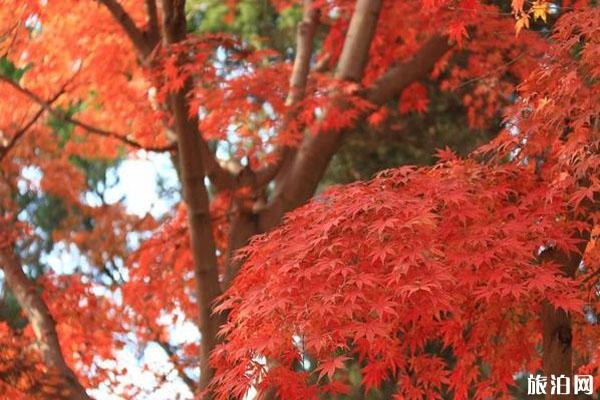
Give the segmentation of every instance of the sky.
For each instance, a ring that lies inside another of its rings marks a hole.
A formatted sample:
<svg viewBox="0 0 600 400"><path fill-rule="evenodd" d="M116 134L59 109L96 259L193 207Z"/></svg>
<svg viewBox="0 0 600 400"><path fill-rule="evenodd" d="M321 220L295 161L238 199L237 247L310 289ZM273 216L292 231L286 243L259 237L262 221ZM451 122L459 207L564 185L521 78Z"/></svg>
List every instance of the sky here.
<svg viewBox="0 0 600 400"><path fill-rule="evenodd" d="M111 172L118 178L118 183L106 192L106 198L108 202L113 202L123 198L127 212L141 216L150 213L155 217L160 217L169 211L173 205L179 201L179 195L168 198L160 197L158 181L162 179L168 188L178 187L178 179L167 154L147 153L141 150L133 158L123 161L116 170ZM162 348L155 344L150 344L140 354L136 345L134 334L127 339L132 343L117 353L116 362L120 368L126 367L128 371L120 383L122 387L129 384L134 384L150 392L140 397L150 400L180 399L191 399L192 395L173 370L167 355ZM178 344L188 341L199 341L199 334L194 325L188 322L180 322L171 331L171 344ZM169 381L161 386L156 391L154 374L141 368L145 364L157 371L167 374ZM91 391L90 394L100 400L121 400L119 396L111 395L105 386Z"/></svg>
<svg viewBox="0 0 600 400"><path fill-rule="evenodd" d="M155 217L161 217L180 201L179 190L174 190L172 196L160 196L159 180L164 182L163 186L169 189L177 189L179 185L178 177L167 154L149 153L140 150L135 157L123 161L115 172L118 182L106 195L107 201L116 201L122 198L128 212L142 216L149 212ZM135 336L130 334L131 345L126 346L123 350L117 353L116 361L119 367L126 367L128 372L122 379L121 385L135 384L149 392L140 396L139 399L153 400L192 399L192 394L174 371L166 353L156 344L149 344L140 355L135 345ZM178 345L188 342L198 342L200 338L199 332L194 324L179 317L169 330L171 345ZM121 400L121 397L110 394L106 387L90 390L90 394L99 400ZM155 390L155 379L153 374L142 369L144 364L156 371L166 373L169 381ZM255 392L251 389L245 399L250 400L255 397ZM189 370L189 376L197 378L199 371ZM62 268L66 267L70 262L69 259L61 261ZM165 325L172 324L170 316L165 316ZM66 257L70 257L69 252L63 252ZM56 263L54 269L61 269ZM50 265L54 265L52 260L48 260Z"/></svg>
<svg viewBox="0 0 600 400"><path fill-rule="evenodd" d="M180 201L178 177L167 154L149 153L140 150L133 156L123 161L118 167L107 172L107 180L110 186L105 193L105 199L109 204L123 199L126 210L130 213L142 216L148 213L157 218L168 212ZM148 393L141 394L138 398L146 400L191 399L192 394L174 371L166 353L156 344L151 344L142 349L137 346L135 335L131 334L125 339L128 343L123 349L117 352L115 361L102 361L105 366L117 364L119 368L127 368L127 373L120 379L117 390L131 384L139 387ZM58 242L52 251L42 256L42 260L57 274L69 274L74 272L76 267L85 268L86 263L85 256L79 252L76 246ZM200 335L195 325L180 318L169 331L171 345L177 345L187 342L196 342L200 340ZM42 173L34 168L24 169L22 190L38 190ZM107 385L89 390L90 394L98 400L121 400L122 397L112 394ZM154 374L143 369L144 364L153 370L167 375L167 382L156 388ZM135 232L128 239L132 247L137 247L142 239ZM90 194L85 198L89 205L99 205L99 199ZM167 197L161 191L160 181L163 188L172 189ZM98 286L99 295L108 292L104 287ZM120 301L120 292L111 294L116 301ZM189 371L190 376L198 375L196 371Z"/></svg>

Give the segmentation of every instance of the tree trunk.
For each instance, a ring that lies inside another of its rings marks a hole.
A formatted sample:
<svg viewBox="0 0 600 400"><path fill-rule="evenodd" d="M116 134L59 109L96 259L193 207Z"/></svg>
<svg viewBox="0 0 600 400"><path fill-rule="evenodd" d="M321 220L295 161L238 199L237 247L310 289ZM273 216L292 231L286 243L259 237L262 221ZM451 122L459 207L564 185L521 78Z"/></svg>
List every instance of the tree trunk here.
<svg viewBox="0 0 600 400"><path fill-rule="evenodd" d="M571 323L569 315L562 310L554 308L549 302L545 301L542 306L541 316L543 339L543 368L544 374L550 382L551 375L557 376L564 375L573 378L572 354L572 340ZM546 399L565 399L566 396L552 395L548 384Z"/></svg>
<svg viewBox="0 0 600 400"><path fill-rule="evenodd" d="M198 121L196 116L190 116L186 95L191 92L192 82L190 77L180 90L169 95L169 109L174 120L174 127L177 135L179 162L184 199L187 206L191 253L193 258L196 287L196 300L198 307L198 317L197 324L201 333L200 358L200 375L199 388L205 399L213 398L210 393L205 393L214 373L209 364L209 357L218 342L217 335L220 324L220 318L212 313L212 305L220 294L220 289L216 251L209 210L209 201L205 183L205 160L203 160L203 140L198 129ZM163 0L164 26L166 45L177 43L185 38L186 28L184 1L176 0Z"/></svg>
<svg viewBox="0 0 600 400"><path fill-rule="evenodd" d="M0 265L4 272L6 282L14 294L21 308L26 315L34 332L43 361L51 375L56 374L58 378L57 386L59 393L54 394L58 399L81 400L89 400L90 398L73 372L66 363L63 356L55 326L55 322L49 311L48 307L42 299L36 287L24 273L16 256L11 249L4 249L0 254Z"/></svg>
<svg viewBox="0 0 600 400"><path fill-rule="evenodd" d="M573 368L572 329L570 316L563 310L555 308L547 300L542 305L540 317L542 326L543 344L542 366L544 376L550 381L552 375L557 376L566 375L573 384ZM554 262L561 266L562 272L565 276L572 277L574 276L581 261L581 255L584 251L590 234L586 234L579 237L582 241L578 252L566 253L555 248L544 250L541 256L541 260ZM546 399L550 400L575 398L572 385L569 396L552 394L550 384L547 385Z"/></svg>
<svg viewBox="0 0 600 400"><path fill-rule="evenodd" d="M188 214L190 241L197 287L196 292L199 310L198 325L202 335L200 362L201 371L200 388L206 390L213 372L208 363L208 355L217 343L216 335L220 322L211 312L212 304L220 293L214 240L212 232L207 191L203 183L207 175L219 190L235 190L238 186L233 177L219 167L199 132L197 116L190 117L187 98L193 86L192 80L188 79L181 90L168 96L169 110L174 120L174 130L177 134L179 170ZM299 149L288 152L287 162L275 173L275 191L268 205L259 209L243 209L231 222L232 233L230 238L226 277L226 283L233 279L239 266L232 258L233 252L247 243L252 234L264 232L279 224L284 214L305 202L312 196L330 161L345 135L341 132L321 132L306 136ZM382 0L357 0L335 75L340 80L360 82L367 62L369 50L376 28ZM382 105L400 92L409 84L424 77L449 48L446 37L437 36L426 43L422 50L409 60L392 68L364 93L365 98L377 105ZM298 49L290 86L289 102L293 103L302 98L308 74L317 19L310 0L304 0L304 18L298 29ZM143 62L147 61L155 44L153 40L155 14L152 0L146 1L151 23L148 32L141 32L115 0L101 0L111 12L136 47ZM185 0L162 0L162 38L166 47L184 40L186 36ZM269 179L257 178L259 191L273 177L268 173Z"/></svg>

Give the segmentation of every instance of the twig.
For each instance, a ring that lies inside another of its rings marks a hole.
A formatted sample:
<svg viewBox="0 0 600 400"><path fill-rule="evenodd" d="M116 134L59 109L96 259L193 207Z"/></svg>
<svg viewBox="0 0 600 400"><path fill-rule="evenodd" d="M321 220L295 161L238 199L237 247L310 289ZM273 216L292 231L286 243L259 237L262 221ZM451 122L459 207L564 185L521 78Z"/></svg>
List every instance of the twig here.
<svg viewBox="0 0 600 400"><path fill-rule="evenodd" d="M20 129L15 133L8 144L0 149L0 163L9 152L14 146L19 139L27 132L40 117L44 112L44 108L40 108L32 118Z"/></svg>
<svg viewBox="0 0 600 400"><path fill-rule="evenodd" d="M115 20L125 32L130 39L132 43L139 52L142 58L147 58L151 53L158 42L158 36L151 41L149 37L145 36L143 31L139 29L129 14L127 13L119 2L115 0L97 0L109 10Z"/></svg>
<svg viewBox="0 0 600 400"><path fill-rule="evenodd" d="M92 134L117 140L133 148L156 152L172 151L176 149L176 144L171 144L167 146L147 146L143 145L138 142L116 132L96 127L73 117L66 115L62 112L53 108L51 104L32 92L6 77L0 75L0 80L8 84L21 93L28 97L41 106L43 110L47 111L55 117L60 120L80 127Z"/></svg>
<svg viewBox="0 0 600 400"><path fill-rule="evenodd" d="M506 63L487 73L477 77L468 80L455 87L455 89L459 89L479 81L487 78L499 72L503 69L508 67L512 65L524 57L528 52L522 52L511 60Z"/></svg>
<svg viewBox="0 0 600 400"><path fill-rule="evenodd" d="M0 149L0 163L10 151L14 147L17 142L37 121L41 117L45 110L45 108L41 107L28 122L15 133L7 145L1 148ZM66 83L53 97L46 101L47 104L50 105L54 103L65 91Z"/></svg>

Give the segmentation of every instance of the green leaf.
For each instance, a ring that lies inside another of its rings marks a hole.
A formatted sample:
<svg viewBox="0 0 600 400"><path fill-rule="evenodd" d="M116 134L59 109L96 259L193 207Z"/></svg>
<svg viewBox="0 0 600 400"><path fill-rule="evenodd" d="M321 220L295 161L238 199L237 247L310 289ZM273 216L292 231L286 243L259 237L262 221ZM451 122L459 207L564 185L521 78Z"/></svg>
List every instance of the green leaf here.
<svg viewBox="0 0 600 400"><path fill-rule="evenodd" d="M4 76L4 77L8 78L14 82L19 82L27 70L30 69L31 65L28 65L22 68L18 68L14 63L5 56L0 57L0 75Z"/></svg>
<svg viewBox="0 0 600 400"><path fill-rule="evenodd" d="M57 114L50 114L47 123L52 130L58 141L59 148L64 148L65 144L70 140L74 127L71 123L65 121L65 118L73 117L75 114L83 109L83 103L80 102L76 103L70 103L66 108L58 107L56 109Z"/></svg>

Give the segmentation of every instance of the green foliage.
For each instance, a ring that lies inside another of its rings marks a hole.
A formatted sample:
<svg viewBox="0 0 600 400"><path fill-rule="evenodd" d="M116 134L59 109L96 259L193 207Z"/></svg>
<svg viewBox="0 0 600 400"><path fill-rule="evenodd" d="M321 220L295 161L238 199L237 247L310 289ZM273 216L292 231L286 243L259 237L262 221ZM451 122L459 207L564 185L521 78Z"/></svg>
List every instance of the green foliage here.
<svg viewBox="0 0 600 400"><path fill-rule="evenodd" d="M56 137L59 148L63 149L65 145L71 138L74 127L72 123L65 122L65 118L69 118L72 117L83 108L83 103L79 102L80 103L71 103L66 107L56 107L55 109L57 113L49 115L47 123Z"/></svg>
<svg viewBox="0 0 600 400"><path fill-rule="evenodd" d="M3 293L0 288L0 321L5 321L14 329L19 329L25 327L28 321L21 315L21 310L17 301L13 293L9 290L5 290Z"/></svg>
<svg viewBox="0 0 600 400"><path fill-rule="evenodd" d="M293 47L295 36L295 27L302 15L301 9L297 6L285 9L279 15L268 0L242 0L236 3L235 9L231 10L226 3L220 0L191 0L186 3L188 19L188 29L195 32L228 33L237 35L243 40L257 48L273 48L284 54Z"/></svg>
<svg viewBox="0 0 600 400"><path fill-rule="evenodd" d="M371 178L374 174L384 169L392 168L402 165L431 165L436 161L435 149L448 147L461 155L466 155L475 148L485 143L496 134L500 126L499 118L494 120L484 129L473 129L469 128L465 111L458 94L431 90L429 109L427 113L423 114L413 112L403 115L394 111L380 127L374 127L366 123L351 134L334 157L321 184L322 188L332 184L344 183Z"/></svg>
<svg viewBox="0 0 600 400"><path fill-rule="evenodd" d="M67 209L62 199L58 197L42 193L38 193L31 191L27 191L16 198L22 210L22 215L33 225L37 228L39 233L42 233L46 240L41 244L40 249L44 251L50 251L54 244L52 238L52 233L68 215Z"/></svg>
<svg viewBox="0 0 600 400"><path fill-rule="evenodd" d="M73 155L69 157L70 162L84 172L88 188L93 192L100 197L102 197L104 192L108 187L107 178L107 174L110 169L118 167L121 160L119 159L90 159L81 157L76 155Z"/></svg>
<svg viewBox="0 0 600 400"><path fill-rule="evenodd" d="M0 75L4 76L4 77L8 78L14 82L19 82L20 80L30 67L29 65L22 68L17 67L7 56L2 56L4 57L0 57Z"/></svg>

